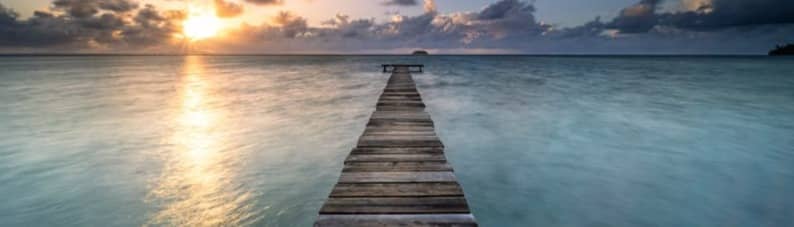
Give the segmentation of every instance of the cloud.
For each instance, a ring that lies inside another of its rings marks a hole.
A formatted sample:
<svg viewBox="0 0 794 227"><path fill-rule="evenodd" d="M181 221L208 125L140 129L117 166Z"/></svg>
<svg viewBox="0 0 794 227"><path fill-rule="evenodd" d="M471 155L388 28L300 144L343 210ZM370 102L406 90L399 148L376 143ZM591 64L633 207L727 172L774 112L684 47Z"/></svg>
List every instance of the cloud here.
<svg viewBox="0 0 794 227"><path fill-rule="evenodd" d="M642 0L642 1L621 10L618 16L605 26L608 28L617 29L624 33L640 33L648 31L658 24L659 17L655 14L661 0Z"/></svg>
<svg viewBox="0 0 794 227"><path fill-rule="evenodd" d="M582 25L568 28L559 28L539 22L534 14L536 9L530 1L502 0L487 5L479 11L467 12L439 13L434 7L422 14L414 16L395 15L390 22L377 23L373 20L355 20L344 14L339 14L323 23L323 27L309 27L301 16L291 13L282 15L270 25L249 26L235 33L238 38L247 42L226 42L215 46L215 50L264 52L317 53L370 53L374 50L385 52L389 50L409 50L415 48L433 49L437 53L444 53L448 50L459 53L467 49L479 51L490 50L497 52L509 51L515 53L595 53L599 54L666 53L724 53L729 54L766 51L770 44L794 39L794 30L786 30L794 26L759 25L749 30L736 27L727 27L718 31L709 31L673 26L663 15L675 12L661 12L660 1L644 0L627 7L614 19L603 21L599 18ZM238 43L258 43L254 47Z"/></svg>
<svg viewBox="0 0 794 227"><path fill-rule="evenodd" d="M215 15L221 18L229 18L236 17L242 14L244 10L242 6L233 2L228 2L224 0L214 0Z"/></svg>
<svg viewBox="0 0 794 227"><path fill-rule="evenodd" d="M389 5L406 6L414 6L418 5L417 1L415 0L388 0L381 3L384 5Z"/></svg>
<svg viewBox="0 0 794 227"><path fill-rule="evenodd" d="M278 28L283 36L289 38L293 38L307 35L308 30L309 32L309 27L305 18L296 15L290 12L286 11L281 11L278 15L273 18L273 22L277 25L279 25Z"/></svg>
<svg viewBox="0 0 794 227"><path fill-rule="evenodd" d="M89 17L95 15L101 10L107 10L115 12L127 12L139 7L138 4L134 2L126 0L54 0L52 4L53 9L58 10L66 11L70 16L80 18Z"/></svg>
<svg viewBox="0 0 794 227"><path fill-rule="evenodd" d="M794 23L794 1L788 0L687 0L680 1L686 11L678 12L658 12L658 6L661 0L643 0L622 10L615 19L608 23L606 27L616 29L622 33L641 33L648 32L657 27L671 27L679 29L693 30L697 31L714 30L745 26L757 26L773 24L789 24Z"/></svg>
<svg viewBox="0 0 794 227"><path fill-rule="evenodd" d="M258 27L246 27L244 31L236 32L235 35L244 36L239 38L256 43L301 43L301 47L319 48L316 51L342 51L349 48L360 50L380 48L399 48L407 46L433 48L457 48L481 45L491 47L529 38L537 38L552 27L538 23L533 14L535 9L529 2L510 0L503 0L486 7L478 12L447 14L441 14L434 10L415 16L397 16L394 20L384 23L377 23L373 20L351 20L348 15L338 14L333 18L324 22L325 27L312 27L307 25L305 19L292 13L283 12L273 19L272 25L265 25ZM283 50L284 46L274 47L269 50Z"/></svg>
<svg viewBox="0 0 794 227"><path fill-rule="evenodd" d="M281 0L245 0L246 2L258 5L279 5L283 3L283 1Z"/></svg>
<svg viewBox="0 0 794 227"><path fill-rule="evenodd" d="M436 5L434 0L424 0L424 2L423 7L425 12L432 12L436 11Z"/></svg>
<svg viewBox="0 0 794 227"><path fill-rule="evenodd" d="M531 1L501 0L491 3L476 11L442 13L437 10L433 0L424 0L425 11L418 15L401 15L397 12L390 21L381 22L371 19L356 19L344 14L338 14L316 26L310 25L305 17L294 12L282 11L262 25L244 25L229 29L224 37L200 40L201 51L212 53L364 53L406 51L416 48L431 49L435 53L461 53L470 50L480 53L534 53L538 54L561 53L577 54L588 53L602 54L661 53L763 53L774 44L794 41L794 19L786 13L794 11L792 4L787 1L761 0L752 1L730 0L679 0L683 6L676 11L666 11L661 0L641 0L622 9L615 18L604 20L598 18L577 27L558 27L540 22L535 15L536 9ZM36 11L32 17L22 20L17 13L0 4L0 51L18 50L24 48L43 50L129 52L149 51L164 52L181 50L182 46L177 38L186 13L179 11L160 10L150 5L140 6L134 1L55 0L49 11ZM224 0L215 0L217 5L241 5ZM281 1L259 1L275 3Z"/></svg>
<svg viewBox="0 0 794 227"><path fill-rule="evenodd" d="M751 1L743 0L712 0L710 1L700 1L701 4L697 10L685 12L659 14L661 24L673 26L681 28L699 30L719 29L728 27L745 26L776 24L789 24L794 23L794 1L788 0L755 0Z"/></svg>
<svg viewBox="0 0 794 227"><path fill-rule="evenodd" d="M0 4L0 49L37 48L48 48L48 50L76 50L93 51L105 49L119 50L123 49L132 50L144 50L148 47L169 45L173 35L181 30L179 23L184 17L184 13L177 11L158 11L154 6L148 5L140 8L137 3L129 1L65 1L55 0L51 12L39 11L34 12L33 16L25 20L20 20L17 14Z"/></svg>

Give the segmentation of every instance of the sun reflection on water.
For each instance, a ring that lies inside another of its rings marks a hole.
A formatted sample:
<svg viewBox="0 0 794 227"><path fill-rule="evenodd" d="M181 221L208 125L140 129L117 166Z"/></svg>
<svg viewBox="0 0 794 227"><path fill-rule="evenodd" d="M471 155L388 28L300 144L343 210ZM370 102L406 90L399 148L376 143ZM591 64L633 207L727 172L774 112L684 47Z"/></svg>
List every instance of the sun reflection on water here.
<svg viewBox="0 0 794 227"><path fill-rule="evenodd" d="M214 77L203 74L204 64L201 56L188 56L185 60L184 72L179 81L180 89L173 120L174 130L172 137L167 139L172 148L163 156L166 162L162 175L153 185L148 199L161 209L152 217L147 225L194 226L240 225L240 220L250 219L249 193L242 189L240 182L235 181L235 169L240 161L232 144L233 140L226 138L227 132L222 105L217 105L223 98L212 87L219 81L211 81Z"/></svg>

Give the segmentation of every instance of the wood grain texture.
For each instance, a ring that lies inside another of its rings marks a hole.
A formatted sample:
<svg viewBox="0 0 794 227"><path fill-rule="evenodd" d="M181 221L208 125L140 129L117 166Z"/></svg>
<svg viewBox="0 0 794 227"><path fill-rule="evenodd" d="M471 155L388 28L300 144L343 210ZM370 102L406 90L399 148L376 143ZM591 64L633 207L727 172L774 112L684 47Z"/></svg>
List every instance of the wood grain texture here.
<svg viewBox="0 0 794 227"><path fill-rule="evenodd" d="M356 226L380 227L393 226L431 227L474 227L478 226L472 214L434 214L430 215L424 214L398 215L338 215L328 214L326 215L320 215L317 220L315 226L341 227Z"/></svg>
<svg viewBox="0 0 794 227"><path fill-rule="evenodd" d="M386 86L375 105L376 110L372 115L357 143L345 160L341 176L320 211L315 226L478 226L470 211L462 187L458 184L452 168L444 154L444 145L436 134L432 118L425 110L425 105L411 75L406 68L395 66Z"/></svg>
<svg viewBox="0 0 794 227"><path fill-rule="evenodd" d="M321 214L421 214L444 213L469 213L469 209L464 197L460 196L446 196L442 197L342 197L330 197L323 206L320 211Z"/></svg>
<svg viewBox="0 0 794 227"><path fill-rule="evenodd" d="M452 167L447 162L443 161L390 161L388 162L346 162L342 171L345 172L430 172L453 171Z"/></svg>
<svg viewBox="0 0 794 227"><path fill-rule="evenodd" d="M372 147L365 147L363 148L355 148L351 151L350 155L359 154L411 154L432 153L443 153L443 148L435 147L386 147L382 148Z"/></svg>
<svg viewBox="0 0 794 227"><path fill-rule="evenodd" d="M385 183L363 184L338 184L331 193L330 197L418 197L463 196L463 191L457 183L453 182L449 183Z"/></svg>
<svg viewBox="0 0 794 227"><path fill-rule="evenodd" d="M447 161L443 154L357 154L353 155L351 154L345 161L345 163L354 162L410 162L433 161Z"/></svg>
<svg viewBox="0 0 794 227"><path fill-rule="evenodd" d="M431 182L456 182L457 180L452 172L343 172L340 177L338 182L341 183L408 183Z"/></svg>

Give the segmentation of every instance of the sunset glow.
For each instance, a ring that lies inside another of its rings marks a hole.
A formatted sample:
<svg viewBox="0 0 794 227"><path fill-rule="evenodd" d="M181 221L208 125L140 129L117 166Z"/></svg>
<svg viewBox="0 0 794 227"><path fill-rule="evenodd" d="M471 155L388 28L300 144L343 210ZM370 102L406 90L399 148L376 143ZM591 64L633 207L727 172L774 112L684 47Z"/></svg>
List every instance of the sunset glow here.
<svg viewBox="0 0 794 227"><path fill-rule="evenodd" d="M214 15L210 13L205 13L192 13L183 23L183 35L191 40L197 40L209 38L217 35L221 28L221 23L219 19Z"/></svg>
<svg viewBox="0 0 794 227"><path fill-rule="evenodd" d="M546 1L520 0L358 0L336 1L299 0L1 0L0 5L0 30L7 36L0 35L0 53L88 52L93 53L185 53L296 54L307 53L330 54L404 54L418 48L446 54L652 54L764 54L778 45L794 42L794 0L607 0L594 4L586 0Z"/></svg>

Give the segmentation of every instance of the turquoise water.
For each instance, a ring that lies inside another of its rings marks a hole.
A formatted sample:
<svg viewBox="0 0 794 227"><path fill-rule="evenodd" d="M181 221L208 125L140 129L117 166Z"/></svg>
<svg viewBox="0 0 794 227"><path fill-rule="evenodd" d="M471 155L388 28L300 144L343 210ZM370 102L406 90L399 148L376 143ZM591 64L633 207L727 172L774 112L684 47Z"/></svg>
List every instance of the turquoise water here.
<svg viewBox="0 0 794 227"><path fill-rule="evenodd" d="M0 226L84 226L199 225L310 226L341 170L342 162L363 128L388 75L379 73L379 64L393 62L422 62L428 72L415 77L476 217L483 226L794 226L794 105L794 59L757 57L536 57L502 56L478 57L444 56L421 57L265 56L118 56L114 57L0 57L0 202Z"/></svg>

